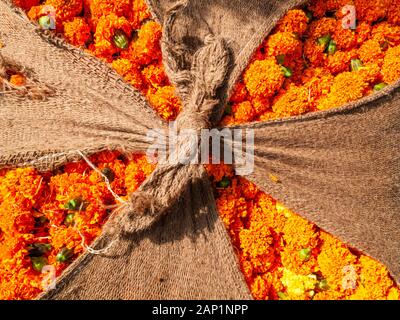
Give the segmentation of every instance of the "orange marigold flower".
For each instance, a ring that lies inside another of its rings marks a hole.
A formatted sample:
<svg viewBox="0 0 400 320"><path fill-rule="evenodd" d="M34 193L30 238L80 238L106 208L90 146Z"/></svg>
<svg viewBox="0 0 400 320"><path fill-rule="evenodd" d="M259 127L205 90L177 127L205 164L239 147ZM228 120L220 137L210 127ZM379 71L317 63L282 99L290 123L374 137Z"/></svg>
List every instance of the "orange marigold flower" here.
<svg viewBox="0 0 400 320"><path fill-rule="evenodd" d="M136 88L144 93L147 91L147 86L144 78L139 66L131 62L130 60L121 58L122 59L117 59L112 62L112 66L126 81L130 83Z"/></svg>
<svg viewBox="0 0 400 320"><path fill-rule="evenodd" d="M95 31L95 27L102 16L106 16L112 14L113 14L119 17L122 17L126 15L131 12L131 0L90 0L89 4L90 12L90 16L92 24Z"/></svg>
<svg viewBox="0 0 400 320"><path fill-rule="evenodd" d="M156 61L146 67L142 70L142 74L144 78L149 84L150 85L155 88L165 86L169 84L169 82L166 73L165 75L164 67L162 63L158 61Z"/></svg>
<svg viewBox="0 0 400 320"><path fill-rule="evenodd" d="M130 13L129 20L131 23L133 29L139 29L142 23L142 22L151 17L150 13L144 0L132 0L132 10L130 10Z"/></svg>
<svg viewBox="0 0 400 320"><path fill-rule="evenodd" d="M15 6L19 7L25 10L29 10L34 6L38 6L40 4L40 0L13 0Z"/></svg>
<svg viewBox="0 0 400 320"><path fill-rule="evenodd" d="M276 261L274 260L276 259L273 245L274 241L273 237L271 233L270 227L261 224L257 224L248 229L244 229L240 230L239 234L240 244L240 248L242 249L243 257L249 260L253 266L255 272L264 273L271 269Z"/></svg>
<svg viewBox="0 0 400 320"><path fill-rule="evenodd" d="M282 73L281 68L276 62L275 59L266 59L268 60L263 60L253 61L247 69L244 74L243 79L250 96L255 97L267 98L273 96L281 87L284 81L284 77Z"/></svg>
<svg viewBox="0 0 400 320"><path fill-rule="evenodd" d="M336 29L333 34L332 37L336 43L338 50L349 50L355 48L357 44L357 33L354 31L350 29L344 29L342 25L342 21L338 21Z"/></svg>
<svg viewBox="0 0 400 320"><path fill-rule="evenodd" d="M330 93L324 98L320 100L317 107L321 110L342 106L347 103L362 98L366 92L368 88L368 82L363 79L358 72L343 72L335 77L331 89Z"/></svg>
<svg viewBox="0 0 400 320"><path fill-rule="evenodd" d="M382 67L382 72L383 80L387 83L389 84L394 82L400 78L400 46L395 46L397 47L390 48L386 53Z"/></svg>
<svg viewBox="0 0 400 320"><path fill-rule="evenodd" d="M310 25L308 31L307 29L307 34L311 39L316 40L321 37L329 35L333 35L337 29L338 23L336 19L332 18L328 18L324 17L324 18L317 20L313 21Z"/></svg>
<svg viewBox="0 0 400 320"><path fill-rule="evenodd" d="M334 54L329 56L328 55L326 68L334 75L340 73L340 72L349 71L350 67L351 60L357 58L358 56L357 52L356 50L352 50L350 51L338 51Z"/></svg>
<svg viewBox="0 0 400 320"><path fill-rule="evenodd" d="M128 38L131 33L131 27L129 21L124 17L119 17L113 13L106 16L103 16L99 19L94 36L94 46L95 54L105 58L111 62L112 60L112 55L119 52L123 50L119 48L113 43L113 38L117 30L118 31L123 31Z"/></svg>
<svg viewBox="0 0 400 320"><path fill-rule="evenodd" d="M46 0L44 3L44 8L51 8L55 10L56 16L56 25L58 30L63 30L63 23L77 16L82 12L83 8L83 0ZM44 14L48 14L47 12Z"/></svg>
<svg viewBox="0 0 400 320"><path fill-rule="evenodd" d="M24 75L19 74L15 74L11 76L9 82L10 80L10 83L16 86L21 86L25 85L26 81L26 79Z"/></svg>
<svg viewBox="0 0 400 320"><path fill-rule="evenodd" d="M260 115L270 110L271 110L271 104L269 99L261 98L256 97L251 99L251 104L252 104L255 115L256 116Z"/></svg>
<svg viewBox="0 0 400 320"><path fill-rule="evenodd" d="M89 40L91 36L90 28L85 19L81 17L76 17L72 20L64 23L64 35L67 41L72 44L76 46L84 46Z"/></svg>
<svg viewBox="0 0 400 320"><path fill-rule="evenodd" d="M358 23L355 32L356 30L356 37L357 45L361 45L364 42L370 38L372 29L371 25L367 22L361 22L359 23Z"/></svg>
<svg viewBox="0 0 400 320"><path fill-rule="evenodd" d="M233 117L234 117L236 123L242 123L251 122L254 118L255 116L255 112L250 102L249 101L245 101L245 102L234 104L232 108Z"/></svg>
<svg viewBox="0 0 400 320"><path fill-rule="evenodd" d="M307 28L308 24L308 18L303 10L297 9L293 9L295 10L289 10L286 14L278 23L276 29L279 32L285 32L294 33L300 36L304 34Z"/></svg>
<svg viewBox="0 0 400 320"><path fill-rule="evenodd" d="M279 117L285 117L303 114L309 109L309 91L304 87L300 87L293 85L291 85L288 90L282 93L278 94L275 100L272 105L272 111Z"/></svg>
<svg viewBox="0 0 400 320"><path fill-rule="evenodd" d="M302 56L302 43L294 33L288 32L278 32L278 33L271 35L266 42L266 50L268 56L274 58L280 55L282 55L288 58L290 61L289 56L291 59Z"/></svg>
<svg viewBox="0 0 400 320"><path fill-rule="evenodd" d="M306 58L310 63L312 67L316 67L323 66L326 60L326 57L325 50L324 46L318 45L315 39L310 38L305 41L304 46L304 55Z"/></svg>
<svg viewBox="0 0 400 320"><path fill-rule="evenodd" d="M391 0L388 9L387 17L389 23L400 26L400 0Z"/></svg>
<svg viewBox="0 0 400 320"><path fill-rule="evenodd" d="M245 85L241 80L235 87L229 101L234 103L238 103L242 102L246 100L248 93Z"/></svg>
<svg viewBox="0 0 400 320"><path fill-rule="evenodd" d="M357 20L371 22L369 23L375 22L386 17L389 4L391 0L377 0L373 1L365 0L353 0L356 7L357 16Z"/></svg>
<svg viewBox="0 0 400 320"><path fill-rule="evenodd" d="M179 112L181 108L181 102L179 98L175 94L175 88L171 86L163 86L165 87L160 87L156 89L152 89L147 93L147 97L150 103L153 107L160 115L163 118L169 120L175 119Z"/></svg>
<svg viewBox="0 0 400 320"><path fill-rule="evenodd" d="M127 58L136 63L142 65L146 65L150 64L153 60L161 60L161 51L160 47L161 31L161 26L154 21L148 21L142 25L138 32L136 40L131 42L129 49L121 55L123 58Z"/></svg>
<svg viewBox="0 0 400 320"><path fill-rule="evenodd" d="M373 26L371 33L372 37L377 41L384 47L400 45L400 26L394 26L386 22L382 22Z"/></svg>
<svg viewBox="0 0 400 320"><path fill-rule="evenodd" d="M369 63L374 62L384 57L384 53L382 49L381 44L375 39L370 39L362 44L358 51L359 56L363 63Z"/></svg>

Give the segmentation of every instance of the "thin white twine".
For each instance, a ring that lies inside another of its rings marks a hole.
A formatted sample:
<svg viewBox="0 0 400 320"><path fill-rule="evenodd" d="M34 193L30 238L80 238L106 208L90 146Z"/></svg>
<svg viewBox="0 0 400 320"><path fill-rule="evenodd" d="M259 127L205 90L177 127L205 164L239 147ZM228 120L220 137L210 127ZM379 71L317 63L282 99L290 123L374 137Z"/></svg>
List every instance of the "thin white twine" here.
<svg viewBox="0 0 400 320"><path fill-rule="evenodd" d="M77 152L85 161L89 166L101 176L104 178L107 188L116 200L122 204L128 203L121 198L112 190L110 182L107 176L100 171L81 151L77 150ZM97 255L102 254L106 252L115 244L116 240L116 239L112 240L105 248L99 249L94 249L86 244L86 240L84 236L78 228L74 228L79 234L81 238L82 239L81 244L84 249L91 254ZM118 210L119 209L115 210L113 214ZM112 217L110 216L109 220Z"/></svg>
<svg viewBox="0 0 400 320"><path fill-rule="evenodd" d="M114 245L116 241L115 239L110 242L105 248L99 249L94 249L86 244L86 240L84 236L77 227L75 229L79 234L82 240L81 242L81 246L88 252L91 254L97 255L105 253Z"/></svg>
<svg viewBox="0 0 400 320"><path fill-rule="evenodd" d="M123 204L126 204L126 201L125 201L121 198L112 190L110 182L107 176L100 171L82 152L78 150L77 149L77 153L84 159L87 164L101 176L104 178L106 185L108 189L115 199L119 202Z"/></svg>

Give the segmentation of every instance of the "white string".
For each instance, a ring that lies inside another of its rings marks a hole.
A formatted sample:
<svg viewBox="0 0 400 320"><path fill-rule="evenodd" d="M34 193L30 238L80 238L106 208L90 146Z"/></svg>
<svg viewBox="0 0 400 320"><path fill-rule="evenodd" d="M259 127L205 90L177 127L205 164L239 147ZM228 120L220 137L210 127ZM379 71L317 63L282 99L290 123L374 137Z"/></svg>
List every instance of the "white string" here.
<svg viewBox="0 0 400 320"><path fill-rule="evenodd" d="M125 204L126 202L121 198L113 191L111 187L110 182L107 176L105 175L91 162L81 151L77 150L77 153L84 159L87 164L101 176L104 178L105 182L107 187L110 192L118 202Z"/></svg>
<svg viewBox="0 0 400 320"><path fill-rule="evenodd" d="M84 236L77 227L74 229L78 232L82 239L81 244L84 249L91 254L98 255L104 253L110 249L114 244L116 241L115 239L110 242L105 248L99 249L98 250L94 249L86 244L86 240Z"/></svg>

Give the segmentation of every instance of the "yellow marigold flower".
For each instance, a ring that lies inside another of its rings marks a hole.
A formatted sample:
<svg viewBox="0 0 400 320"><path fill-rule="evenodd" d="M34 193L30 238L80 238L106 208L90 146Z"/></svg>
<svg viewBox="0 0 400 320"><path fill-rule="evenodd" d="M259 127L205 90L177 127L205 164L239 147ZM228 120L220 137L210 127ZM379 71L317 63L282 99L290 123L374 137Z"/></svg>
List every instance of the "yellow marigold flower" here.
<svg viewBox="0 0 400 320"><path fill-rule="evenodd" d="M90 28L85 19L80 17L76 17L69 21L64 23L64 35L67 41L72 44L76 46L83 46L87 43L91 36Z"/></svg>
<svg viewBox="0 0 400 320"><path fill-rule="evenodd" d="M400 78L400 45L395 47L388 49L385 56L382 68L383 81L389 84L394 82Z"/></svg>
<svg viewBox="0 0 400 320"><path fill-rule="evenodd" d="M393 282L390 278L387 268L381 264L369 257L362 255L359 260L360 267L359 278L359 284L354 294L349 297L351 299L355 299L359 300L364 299L386 299L390 288L393 286Z"/></svg>
<svg viewBox="0 0 400 320"><path fill-rule="evenodd" d="M285 268L283 272L283 276L281 280L283 285L286 287L286 292L290 300L309 300L313 295L313 291L315 288L317 283L317 279L316 275L299 275Z"/></svg>
<svg viewBox="0 0 400 320"><path fill-rule="evenodd" d="M324 278L326 278L332 290L343 291L343 281L345 274L345 267L350 266L355 266L357 261L356 256L354 256L344 244L334 238L330 235L326 233L321 231L320 233L320 237L322 241L321 251L317 258L318 264L317 269L320 270Z"/></svg>
<svg viewBox="0 0 400 320"><path fill-rule="evenodd" d="M255 61L248 67L243 76L244 82L249 93L253 97L259 97L266 98L270 97L276 93L281 87L284 81L284 77L282 73L281 68L276 62L275 59L268 59L266 60L261 60Z"/></svg>
<svg viewBox="0 0 400 320"><path fill-rule="evenodd" d="M400 300L400 289L396 287L392 287L389 291L387 298L387 300Z"/></svg>
<svg viewBox="0 0 400 320"><path fill-rule="evenodd" d="M278 23L276 29L279 32L285 32L294 33L300 36L304 34L307 28L308 24L308 18L303 10L297 9L293 9L295 10L289 10L286 14Z"/></svg>

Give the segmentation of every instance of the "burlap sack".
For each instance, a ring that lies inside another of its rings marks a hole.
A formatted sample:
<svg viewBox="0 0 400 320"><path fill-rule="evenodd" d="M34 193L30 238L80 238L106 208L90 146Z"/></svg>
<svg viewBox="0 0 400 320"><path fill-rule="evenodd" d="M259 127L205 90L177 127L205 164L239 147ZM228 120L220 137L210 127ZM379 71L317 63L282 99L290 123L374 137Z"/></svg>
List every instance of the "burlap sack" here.
<svg viewBox="0 0 400 320"><path fill-rule="evenodd" d="M237 126L255 130L255 170L249 179L287 206L345 242L384 263L399 284L400 280L400 236L397 230L400 220L399 207L400 159L396 148L399 140L399 82L376 94L341 108L272 122ZM251 299L224 227L216 211L212 191L201 165L160 165L123 207L121 213L106 224L104 234L95 241L94 248L101 248L117 236L118 243L101 255L86 253L72 263L58 280L56 289L41 295L45 299L166 299L170 298L197 299ZM109 67L31 24L22 13L0 0L0 39L6 45L0 51L3 66L25 69L30 78L29 94L22 95L12 91L1 96L0 119L5 126L0 135L0 167L34 166L41 170L53 169L67 162L81 158L80 152L86 155L106 149L118 149L129 152L146 150L148 142L145 138L146 130L165 127L137 91L122 81ZM174 1L148 0L153 15L164 25L162 45L164 65L170 78L183 100L184 108L178 119L178 128L206 128L216 126L221 117L224 104L239 76L248 63L253 52L287 10L307 1L218 0ZM271 181L271 173L280 179Z"/></svg>

